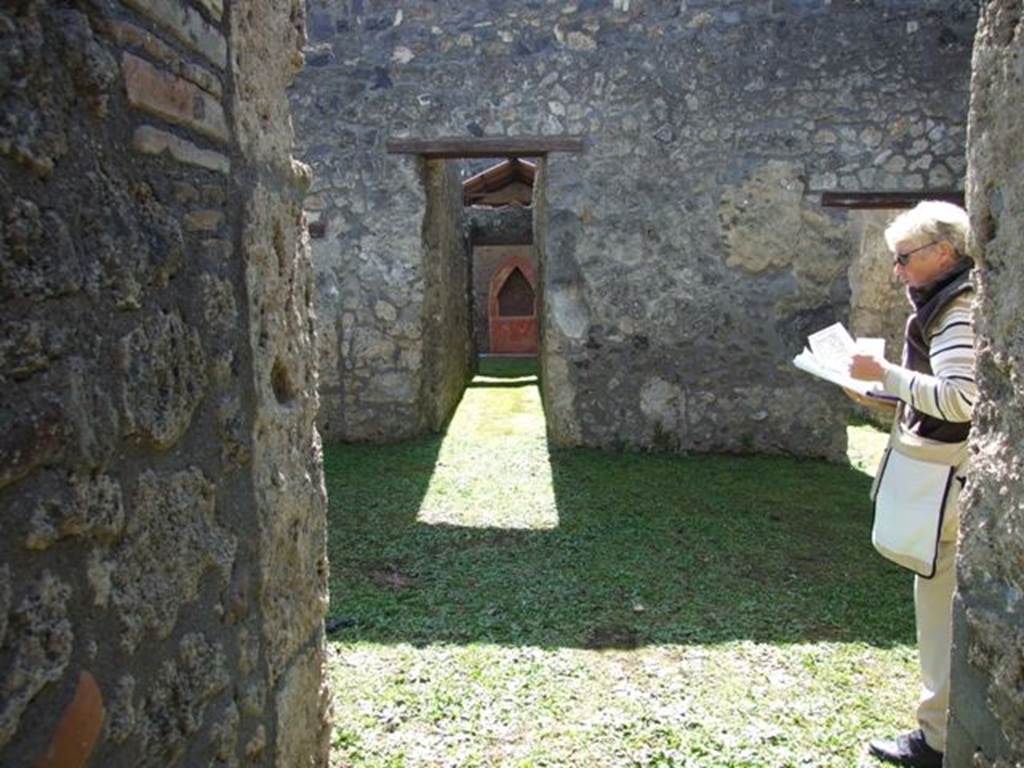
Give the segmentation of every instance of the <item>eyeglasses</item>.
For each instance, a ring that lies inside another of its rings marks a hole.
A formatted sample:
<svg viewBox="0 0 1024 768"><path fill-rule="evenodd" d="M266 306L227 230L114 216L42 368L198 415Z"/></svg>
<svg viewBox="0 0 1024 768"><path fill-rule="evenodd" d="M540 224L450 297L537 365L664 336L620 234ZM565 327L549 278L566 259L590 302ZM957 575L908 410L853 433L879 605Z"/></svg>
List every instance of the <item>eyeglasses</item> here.
<svg viewBox="0 0 1024 768"><path fill-rule="evenodd" d="M937 244L940 241L933 241L914 249L903 253L896 253L894 256L894 261L902 266L906 266L913 254Z"/></svg>

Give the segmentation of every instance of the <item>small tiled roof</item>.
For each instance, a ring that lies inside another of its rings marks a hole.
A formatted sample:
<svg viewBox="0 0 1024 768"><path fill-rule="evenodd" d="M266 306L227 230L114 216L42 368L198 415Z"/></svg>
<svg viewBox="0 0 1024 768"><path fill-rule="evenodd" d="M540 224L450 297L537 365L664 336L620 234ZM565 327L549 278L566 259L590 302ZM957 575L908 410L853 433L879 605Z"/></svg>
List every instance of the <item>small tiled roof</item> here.
<svg viewBox="0 0 1024 768"><path fill-rule="evenodd" d="M464 203L469 206L481 201L489 195L514 184L520 184L532 188L534 183L536 172L536 164L517 158L509 158L467 179L463 184ZM529 200L523 202L528 205Z"/></svg>

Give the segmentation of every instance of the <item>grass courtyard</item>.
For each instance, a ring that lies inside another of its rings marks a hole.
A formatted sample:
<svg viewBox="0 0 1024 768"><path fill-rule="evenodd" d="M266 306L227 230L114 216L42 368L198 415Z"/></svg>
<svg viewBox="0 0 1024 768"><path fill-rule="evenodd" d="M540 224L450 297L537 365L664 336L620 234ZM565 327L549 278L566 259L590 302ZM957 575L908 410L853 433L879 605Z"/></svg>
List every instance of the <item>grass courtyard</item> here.
<svg viewBox="0 0 1024 768"><path fill-rule="evenodd" d="M536 378L524 364L505 363L474 379L445 435L392 446L339 445L326 449L325 465L330 505L331 608L329 677L334 699L333 766L684 766L698 768L876 765L863 751L866 738L912 728L916 662L910 577L875 554L870 544L869 470L885 436L870 427L851 427L851 467L780 458L679 456L548 449Z"/></svg>

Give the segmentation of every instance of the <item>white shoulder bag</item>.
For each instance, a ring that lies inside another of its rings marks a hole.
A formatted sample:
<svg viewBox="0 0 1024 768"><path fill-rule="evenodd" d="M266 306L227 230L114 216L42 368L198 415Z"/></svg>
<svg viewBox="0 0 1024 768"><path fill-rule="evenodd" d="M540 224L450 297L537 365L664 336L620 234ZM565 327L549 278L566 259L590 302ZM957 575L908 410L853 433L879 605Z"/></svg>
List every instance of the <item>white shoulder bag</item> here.
<svg viewBox="0 0 1024 768"><path fill-rule="evenodd" d="M882 556L926 578L934 576L938 546L949 495L958 491L953 487L956 469L967 457L967 442L949 444L926 440L904 432L896 418L887 449L880 464L871 492L874 508L872 543Z"/></svg>

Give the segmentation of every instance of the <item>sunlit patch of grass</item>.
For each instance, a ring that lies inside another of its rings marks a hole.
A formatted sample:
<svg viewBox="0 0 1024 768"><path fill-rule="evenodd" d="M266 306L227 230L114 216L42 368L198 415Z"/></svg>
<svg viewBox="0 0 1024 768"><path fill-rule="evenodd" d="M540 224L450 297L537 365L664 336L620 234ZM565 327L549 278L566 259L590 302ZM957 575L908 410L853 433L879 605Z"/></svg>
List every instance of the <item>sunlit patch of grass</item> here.
<svg viewBox="0 0 1024 768"><path fill-rule="evenodd" d="M330 502L331 618L343 627L331 635L329 673L336 706L332 766L687 766L692 768L875 765L862 754L867 737L909 729L916 687L910 578L874 554L869 542L868 473L880 438L866 426L851 430L853 467L766 457L695 457L548 449L533 372L519 368L488 377L508 386L471 386L445 436L392 446L333 446L325 454Z"/></svg>
<svg viewBox="0 0 1024 768"><path fill-rule="evenodd" d="M848 441L848 457L852 466L874 477L874 475L888 439L888 433L868 423L851 424L847 429Z"/></svg>

